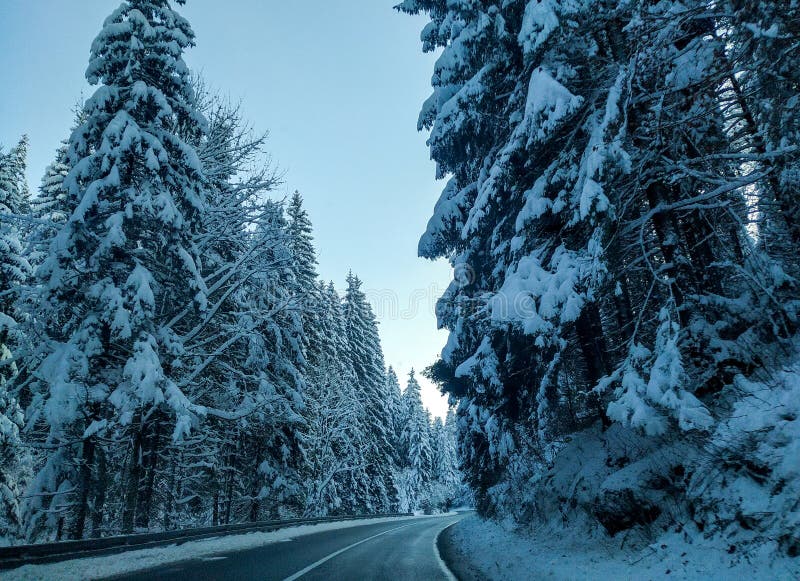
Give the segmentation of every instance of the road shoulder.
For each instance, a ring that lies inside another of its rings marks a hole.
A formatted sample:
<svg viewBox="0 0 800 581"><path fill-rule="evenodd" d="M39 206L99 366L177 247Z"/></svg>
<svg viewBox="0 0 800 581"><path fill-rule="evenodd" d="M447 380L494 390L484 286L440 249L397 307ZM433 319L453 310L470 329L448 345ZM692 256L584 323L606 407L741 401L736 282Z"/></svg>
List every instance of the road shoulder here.
<svg viewBox="0 0 800 581"><path fill-rule="evenodd" d="M154 548L137 549L113 555L79 558L52 563L23 566L2 572L3 581L22 581L51 579L83 581L89 579L106 579L154 569L167 565L173 565L215 557L221 554L258 548L266 545L283 542L309 535L346 528L367 526L375 524L403 522L415 517L385 517L379 518L295 526L268 532L256 532L212 538Z"/></svg>
<svg viewBox="0 0 800 581"><path fill-rule="evenodd" d="M460 581L485 581L487 578L481 574L479 570L471 563L469 558L463 548L459 545L455 539L456 528L463 522L463 518L442 530L439 534L436 540L436 546L441 559L453 575Z"/></svg>

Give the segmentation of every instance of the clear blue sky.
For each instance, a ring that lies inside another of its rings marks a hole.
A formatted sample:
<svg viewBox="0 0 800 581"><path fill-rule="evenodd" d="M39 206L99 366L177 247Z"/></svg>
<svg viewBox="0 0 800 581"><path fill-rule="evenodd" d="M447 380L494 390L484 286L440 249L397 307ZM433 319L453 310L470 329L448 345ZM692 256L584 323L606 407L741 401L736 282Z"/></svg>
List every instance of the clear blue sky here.
<svg viewBox="0 0 800 581"><path fill-rule="evenodd" d="M387 363L394 365L403 384L409 368L421 369L434 361L445 341L445 333L436 330L433 304L449 282L449 266L444 262L433 263L416 258L416 246L443 184L434 181L434 168L425 145L426 136L415 131L419 108L428 94L434 57L420 53L419 32L425 21L392 11L397 0L240 0L224 3L214 0L190 0L180 10L196 30L197 46L185 56L190 67L202 72L210 86L242 102L243 112L257 130L270 131L269 149L275 161L286 174L284 191L301 190L315 228L321 275L341 287L349 268L361 277L377 311ZM90 44L105 18L118 4L118 0L0 0L0 143L11 146L23 132L30 136L29 179L36 187L59 142L68 135L73 105L92 94L84 79ZM443 414L447 406L434 387L421 379L425 404L436 414Z"/></svg>

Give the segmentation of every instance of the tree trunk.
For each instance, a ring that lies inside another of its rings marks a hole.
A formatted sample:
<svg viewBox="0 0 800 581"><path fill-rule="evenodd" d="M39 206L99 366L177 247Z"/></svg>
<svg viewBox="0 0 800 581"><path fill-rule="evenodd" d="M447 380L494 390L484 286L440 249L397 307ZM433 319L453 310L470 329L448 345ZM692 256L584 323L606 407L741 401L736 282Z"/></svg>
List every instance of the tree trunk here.
<svg viewBox="0 0 800 581"><path fill-rule="evenodd" d="M125 535L133 532L141 473L142 427L138 422L134 422L134 432L132 440L132 446L128 471L127 478L125 485L125 493L123 510L122 515L122 531Z"/></svg>
<svg viewBox="0 0 800 581"><path fill-rule="evenodd" d="M95 441L93 437L89 437L82 442L79 473L80 478L77 493L77 508L74 520L73 520L69 536L73 540L79 540L83 538L84 534L86 521L89 510L89 496L92 485L92 475L95 451Z"/></svg>
<svg viewBox="0 0 800 581"><path fill-rule="evenodd" d="M215 526L219 525L219 516L220 518L219 509L219 503L220 499L219 490L215 489L212 501L213 505L212 506L212 525Z"/></svg>
<svg viewBox="0 0 800 581"><path fill-rule="evenodd" d="M173 455L170 464L170 475L165 498L163 526L164 530L170 530L171 524L171 515L174 508L174 490L176 479L176 471L177 461L175 456Z"/></svg>
<svg viewBox="0 0 800 581"><path fill-rule="evenodd" d="M137 502L136 527L143 529L149 529L149 521L151 513L154 490L155 474L156 476L159 455L160 435L162 422L157 420L150 424L151 428L149 436L143 441L146 446L146 450L143 450L143 455L145 472L144 477L145 481L144 486L140 487Z"/></svg>
<svg viewBox="0 0 800 581"><path fill-rule="evenodd" d="M604 337L599 310L595 303L589 303L584 308L576 323L575 329L585 364L587 374L588 386L590 390L597 385L600 379L610 372L609 358ZM595 408L602 421L604 427L610 426L611 422L607 415L604 403L596 393L590 392L589 404Z"/></svg>
<svg viewBox="0 0 800 581"><path fill-rule="evenodd" d="M226 494L225 519L224 524L230 524L231 520L232 505L233 499L233 492L237 459L237 451L235 448L228 456L227 478L226 487ZM237 443L237 449L238 447L238 441Z"/></svg>
<svg viewBox="0 0 800 581"><path fill-rule="evenodd" d="M669 286L678 312L681 325L685 327L689 325L690 315L688 310L684 308L684 298L683 289L686 285L686 275L680 265L683 261L678 252L679 233L672 218L666 212L656 210L660 205L669 203L671 198L667 186L660 182L654 182L647 187L646 192L650 208L656 212L652 220L659 245L665 264L666 273L669 279Z"/></svg>
<svg viewBox="0 0 800 581"><path fill-rule="evenodd" d="M103 518L108 478L107 468L106 453L102 446L98 446L96 451L97 461L96 465L97 469L97 475L94 480L94 484L92 514L92 537L97 538L101 536Z"/></svg>
<svg viewBox="0 0 800 581"><path fill-rule="evenodd" d="M600 315L597 305L589 302L584 308L576 323L576 331L588 374L587 380L592 387L610 371L607 352Z"/></svg>

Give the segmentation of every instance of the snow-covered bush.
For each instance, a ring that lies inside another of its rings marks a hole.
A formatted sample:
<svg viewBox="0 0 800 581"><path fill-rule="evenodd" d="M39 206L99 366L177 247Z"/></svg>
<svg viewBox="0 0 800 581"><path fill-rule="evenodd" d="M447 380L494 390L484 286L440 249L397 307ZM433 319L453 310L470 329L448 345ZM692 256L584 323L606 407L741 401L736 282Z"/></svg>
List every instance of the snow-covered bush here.
<svg viewBox="0 0 800 581"><path fill-rule="evenodd" d="M731 389L736 398L728 417L721 421L709 441L704 444L688 493L694 522L704 531L726 535L732 543L760 541L775 544L791 556L800 556L800 365L794 363L761 379L737 377Z"/></svg>

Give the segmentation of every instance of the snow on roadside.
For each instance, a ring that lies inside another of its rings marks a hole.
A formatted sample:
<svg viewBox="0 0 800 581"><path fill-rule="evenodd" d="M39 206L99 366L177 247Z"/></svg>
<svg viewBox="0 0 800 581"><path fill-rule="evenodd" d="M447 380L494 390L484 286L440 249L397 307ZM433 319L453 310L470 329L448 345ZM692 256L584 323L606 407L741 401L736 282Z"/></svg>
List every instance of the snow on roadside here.
<svg viewBox="0 0 800 581"><path fill-rule="evenodd" d="M575 529L555 529L543 530L530 537L513 532L496 523L471 516L459 522L453 529L453 540L460 555L484 576L492 580L547 579L561 580L584 579L629 579L639 581L658 579L699 580L703 579L760 581L765 580L791 580L800 578L800 559L793 559L769 553L751 554L741 560L728 554L724 547L711 544L687 544L680 535L666 535L645 549L620 549L620 538L597 538Z"/></svg>
<svg viewBox="0 0 800 581"><path fill-rule="evenodd" d="M250 549L269 544L289 541L297 537L327 531L347 528L357 526L407 520L415 517L386 517L380 518L352 520L291 527L275 531L249 533L187 542L183 544L129 551L124 553L77 559L56 563L36 565L28 565L9 571L1 571L0 576L5 581L22 581L52 579L63 581L73 580L96 579L147 569L170 563L193 559L211 557L224 552Z"/></svg>

